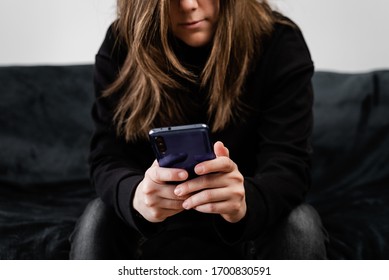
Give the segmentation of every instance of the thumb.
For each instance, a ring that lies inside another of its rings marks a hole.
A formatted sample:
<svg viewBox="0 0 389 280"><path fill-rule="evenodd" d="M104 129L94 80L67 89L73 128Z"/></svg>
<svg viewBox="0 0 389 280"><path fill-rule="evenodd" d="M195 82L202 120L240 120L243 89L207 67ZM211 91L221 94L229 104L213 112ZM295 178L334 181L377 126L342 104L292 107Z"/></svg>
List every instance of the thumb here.
<svg viewBox="0 0 389 280"><path fill-rule="evenodd" d="M229 150L224 145L221 141L217 141L214 145L214 152L217 158L218 157L223 157L221 156L229 157Z"/></svg>

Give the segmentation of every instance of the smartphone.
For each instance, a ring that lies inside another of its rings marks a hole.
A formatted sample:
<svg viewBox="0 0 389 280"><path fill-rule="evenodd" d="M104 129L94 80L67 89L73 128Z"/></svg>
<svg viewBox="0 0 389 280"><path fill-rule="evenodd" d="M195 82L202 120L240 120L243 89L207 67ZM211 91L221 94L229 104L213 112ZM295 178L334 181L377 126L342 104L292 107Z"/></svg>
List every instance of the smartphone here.
<svg viewBox="0 0 389 280"><path fill-rule="evenodd" d="M149 136L152 147L160 166L164 167L181 168L187 170L189 174L189 177L195 177L194 167L200 162L213 159L216 157L213 151L213 146L209 137L209 127L205 124L190 124L192 125L175 126L150 129Z"/></svg>

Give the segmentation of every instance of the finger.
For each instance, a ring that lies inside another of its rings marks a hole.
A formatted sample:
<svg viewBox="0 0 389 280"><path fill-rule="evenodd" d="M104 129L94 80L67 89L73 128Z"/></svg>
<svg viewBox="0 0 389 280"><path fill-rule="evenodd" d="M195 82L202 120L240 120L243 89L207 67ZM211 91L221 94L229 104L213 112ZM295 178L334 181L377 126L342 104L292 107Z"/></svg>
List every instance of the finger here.
<svg viewBox="0 0 389 280"><path fill-rule="evenodd" d="M226 192L224 188L219 188L217 189L207 189L197 193L191 196L183 202L183 208L187 209L188 210L203 205L223 202L229 200L231 196L228 192Z"/></svg>
<svg viewBox="0 0 389 280"><path fill-rule="evenodd" d="M184 201L190 197L189 193L188 195L178 196L173 193L175 192L172 192L166 195L162 196L161 196L158 198L166 200L178 201L178 203L180 203L181 206L183 202Z"/></svg>
<svg viewBox="0 0 389 280"><path fill-rule="evenodd" d="M228 207L228 202L224 201L220 202L216 202L204 204L194 207L193 209L197 210L196 211L208 214L226 214Z"/></svg>
<svg viewBox="0 0 389 280"><path fill-rule="evenodd" d="M168 184L165 183L161 184L156 184L152 183L150 184L146 184L139 190L142 192L144 197L148 199L164 199L179 200L181 201L185 200L188 196L182 195L184 196L177 196L174 192L176 185Z"/></svg>
<svg viewBox="0 0 389 280"><path fill-rule="evenodd" d="M146 176L147 176L154 182L158 184L160 184L166 182L172 182L183 181L187 179L188 175L187 171L186 171L182 169L170 168L160 167L153 164L146 172Z"/></svg>
<svg viewBox="0 0 389 280"><path fill-rule="evenodd" d="M174 193L174 191L176 187L175 185L165 185L167 186L163 186L161 190L157 192L157 196L162 199L177 200L182 202L183 201L189 197L189 195L185 195L179 196ZM165 187L166 189L166 190L164 189Z"/></svg>
<svg viewBox="0 0 389 280"><path fill-rule="evenodd" d="M232 172L236 167L235 163L228 157L225 156L221 156L211 161L205 161L196 165L194 170L197 175L202 175L217 172L223 172L227 173L228 172Z"/></svg>
<svg viewBox="0 0 389 280"><path fill-rule="evenodd" d="M144 201L145 205L150 209L154 209L171 210L182 210L184 209L182 205L183 203L183 201L181 200L167 199L149 198L145 198Z"/></svg>
<svg viewBox="0 0 389 280"><path fill-rule="evenodd" d="M191 195L194 193L201 191L206 189L221 188L227 185L227 178L217 173L213 173L215 174L209 174L202 176L197 177L193 179L186 181L176 186L174 190L174 194L180 197Z"/></svg>
<svg viewBox="0 0 389 280"><path fill-rule="evenodd" d="M226 156L224 157L229 157L229 151L224 145L221 141L217 141L214 145L214 152L217 157Z"/></svg>

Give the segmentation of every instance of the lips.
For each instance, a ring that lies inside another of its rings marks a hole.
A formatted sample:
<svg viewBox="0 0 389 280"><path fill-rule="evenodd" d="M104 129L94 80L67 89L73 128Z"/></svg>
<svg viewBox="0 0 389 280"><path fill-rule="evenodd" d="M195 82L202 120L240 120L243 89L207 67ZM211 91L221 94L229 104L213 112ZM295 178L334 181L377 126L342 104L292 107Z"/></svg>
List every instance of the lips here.
<svg viewBox="0 0 389 280"><path fill-rule="evenodd" d="M196 21L194 21L183 23L181 24L184 25L193 25L198 23L202 21L200 20Z"/></svg>
<svg viewBox="0 0 389 280"><path fill-rule="evenodd" d="M184 22L179 24L179 25L184 27L191 28L199 27L204 21L205 20L195 20L197 21Z"/></svg>

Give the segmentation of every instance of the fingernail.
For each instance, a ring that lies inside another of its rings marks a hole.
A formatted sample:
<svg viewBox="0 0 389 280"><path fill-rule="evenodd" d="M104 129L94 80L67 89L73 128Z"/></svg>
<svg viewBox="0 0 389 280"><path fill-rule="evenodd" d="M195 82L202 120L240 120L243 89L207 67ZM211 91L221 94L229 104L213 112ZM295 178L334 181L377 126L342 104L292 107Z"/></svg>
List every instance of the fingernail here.
<svg viewBox="0 0 389 280"><path fill-rule="evenodd" d="M174 191L175 195L180 196L182 192L182 188L181 187L177 187Z"/></svg>
<svg viewBox="0 0 389 280"><path fill-rule="evenodd" d="M183 206L184 209L188 209L189 207L189 203L186 201L184 201L182 206Z"/></svg>
<svg viewBox="0 0 389 280"><path fill-rule="evenodd" d="M184 172L179 172L178 174L179 178L184 179L186 178L186 173Z"/></svg>
<svg viewBox="0 0 389 280"><path fill-rule="evenodd" d="M204 171L204 167L200 165L201 166L196 166L195 169L196 174L202 174Z"/></svg>

